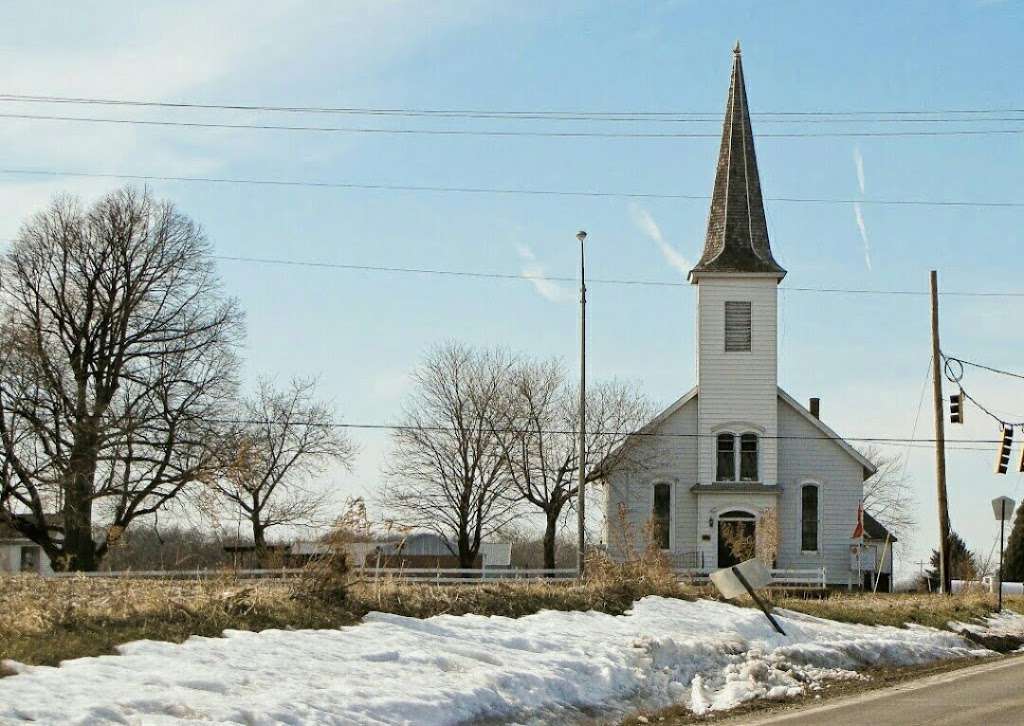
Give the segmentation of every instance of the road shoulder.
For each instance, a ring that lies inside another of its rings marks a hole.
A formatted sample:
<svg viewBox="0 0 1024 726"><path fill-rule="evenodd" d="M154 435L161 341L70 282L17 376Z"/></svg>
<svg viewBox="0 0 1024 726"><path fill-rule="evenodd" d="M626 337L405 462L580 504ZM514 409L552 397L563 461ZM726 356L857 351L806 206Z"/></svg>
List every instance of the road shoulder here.
<svg viewBox="0 0 1024 726"><path fill-rule="evenodd" d="M756 700L727 711L697 716L684 705L680 704L659 711L636 714L623 721L624 726L633 726L639 724L662 724L669 726L698 723L753 726L778 722L797 714L825 713L855 703L865 703L900 692L905 692L940 684L953 682L972 675L1014 666L1024 662L1024 654L993 655L981 662L976 658L950 660L919 666L871 668L860 672L868 679L828 682L820 691L810 692L796 698L779 701Z"/></svg>

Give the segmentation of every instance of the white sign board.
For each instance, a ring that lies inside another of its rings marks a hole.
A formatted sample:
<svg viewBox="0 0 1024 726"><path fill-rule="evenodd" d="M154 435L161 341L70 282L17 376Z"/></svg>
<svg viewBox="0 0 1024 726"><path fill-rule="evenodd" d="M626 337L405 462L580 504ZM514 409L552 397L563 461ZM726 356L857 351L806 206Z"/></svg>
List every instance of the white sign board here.
<svg viewBox="0 0 1024 726"><path fill-rule="evenodd" d="M992 505L995 518L998 521L1011 519L1015 508L1015 501L1009 497L1001 496L992 500Z"/></svg>
<svg viewBox="0 0 1024 726"><path fill-rule="evenodd" d="M730 599L747 594L747 590L733 571L733 567L727 567L711 573L710 579L724 597ZM750 559L735 566L745 579L753 590L763 589L771 584L771 574L758 559Z"/></svg>

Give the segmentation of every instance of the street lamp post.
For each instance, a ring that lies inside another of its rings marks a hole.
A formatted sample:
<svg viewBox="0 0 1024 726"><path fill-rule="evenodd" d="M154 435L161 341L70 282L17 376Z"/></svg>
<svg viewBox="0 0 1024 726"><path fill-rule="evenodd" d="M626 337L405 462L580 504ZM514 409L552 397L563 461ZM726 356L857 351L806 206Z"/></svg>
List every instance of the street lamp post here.
<svg viewBox="0 0 1024 726"><path fill-rule="evenodd" d="M586 445L585 441L586 421L585 403L586 399L585 384L586 362L586 338L585 331L586 321L585 310L586 300L584 243L587 236L585 231L581 230L575 235L580 244L580 367L579 400L578 481L577 503L578 517L578 543L577 566L579 577L583 578L585 567L585 479Z"/></svg>

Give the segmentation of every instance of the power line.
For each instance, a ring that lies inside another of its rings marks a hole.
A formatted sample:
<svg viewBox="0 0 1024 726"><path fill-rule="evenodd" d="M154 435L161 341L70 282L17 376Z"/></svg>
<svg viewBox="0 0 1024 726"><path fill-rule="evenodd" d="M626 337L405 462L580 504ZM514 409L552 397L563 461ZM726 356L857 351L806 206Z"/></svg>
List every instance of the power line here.
<svg viewBox="0 0 1024 726"><path fill-rule="evenodd" d="M330 428L376 430L443 432L456 432L458 428L450 426L437 424L428 425L351 422L299 421L290 423L294 426L305 426L313 428ZM936 440L929 438L910 439L903 437L889 437L885 436L867 437L816 436L798 435L766 435L758 434L759 438L769 440L799 440L818 441L825 440L867 443L890 444L932 444ZM587 433L597 436L676 438L717 438L718 434L711 434L672 432L598 430ZM266 419L251 419L230 418L226 419L209 419L210 423L229 425L278 425L277 421ZM993 439L947 439L947 443L958 446L968 446L974 444L991 444L997 441ZM580 432L570 429L530 429L530 433L537 433L555 435L577 436ZM505 428L488 429L492 433L517 433L519 429Z"/></svg>
<svg viewBox="0 0 1024 726"><path fill-rule="evenodd" d="M947 360L955 361L959 363L1002 375L1020 379L1024 379L1024 374L1017 373L997 368L983 364L958 358L947 357Z"/></svg>
<svg viewBox="0 0 1024 726"><path fill-rule="evenodd" d="M355 264L225 255L213 255L218 260L260 264L376 272L401 273L491 279L503 279L530 282L531 278L518 273L474 271L433 268ZM785 291L854 294L917 296L928 296L928 291L807 287L794 287L786 286ZM639 286L670 287L691 287L691 283L680 281L668 281L637 279L593 278L587 277L587 283ZM1024 291L1014 292L987 292L952 291L942 293L947 296L1024 297ZM545 275L543 279L554 282L578 282L575 277Z"/></svg>
<svg viewBox="0 0 1024 726"><path fill-rule="evenodd" d="M491 129L428 129L297 125L156 120L12 113L0 113L0 118L19 120L32 120L121 125L238 130L271 130L278 131L390 135L510 137L595 138L662 139L720 139L721 133L679 132L554 131ZM893 131L789 132L758 133L758 139L897 137L927 137L1017 135L1024 134L1024 127L1000 129L977 129Z"/></svg>
<svg viewBox="0 0 1024 726"><path fill-rule="evenodd" d="M185 176L154 174L137 174L13 168L0 169L0 174L36 176L99 178L135 181L153 181L293 187L411 192L479 194L608 198L692 200L705 201L710 199L709 195L647 192L612 192L588 190L567 190L506 187L417 185L377 183L223 177ZM908 206L1003 208L1024 208L1024 202L999 201L830 198L781 196L777 197L764 197L765 201L786 203L888 205Z"/></svg>
<svg viewBox="0 0 1024 726"><path fill-rule="evenodd" d="M953 357L942 354L944 365L944 372L947 379L958 386L961 396L970 401L980 410L994 420L1002 427L1024 428L1024 420L1014 421L1009 421L984 405L965 390L962 384L963 376L963 366L967 365L1011 377L1024 379L1024 375L1007 371L982 364Z"/></svg>
<svg viewBox="0 0 1024 726"><path fill-rule="evenodd" d="M301 113L308 114L426 116L467 118L507 118L589 120L687 120L694 117L706 117L713 121L721 121L721 114L716 111L647 111L637 110L621 111L511 109L384 107L330 106L293 106L247 103L217 103L173 102L135 99L19 94L2 93L0 101L15 102L143 107L179 109ZM808 118L846 116L854 117L887 115L892 116L944 116L948 115L981 116L1002 113L1024 113L1024 108L994 107L996 108L944 109L829 110L750 112L754 117L785 117Z"/></svg>

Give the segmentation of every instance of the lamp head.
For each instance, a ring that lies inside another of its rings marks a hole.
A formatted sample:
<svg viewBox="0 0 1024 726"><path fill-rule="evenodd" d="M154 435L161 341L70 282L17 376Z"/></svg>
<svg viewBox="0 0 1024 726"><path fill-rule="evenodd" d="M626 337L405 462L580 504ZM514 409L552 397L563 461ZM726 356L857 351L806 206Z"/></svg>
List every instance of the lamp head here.
<svg viewBox="0 0 1024 726"><path fill-rule="evenodd" d="M585 231L581 230L577 232L576 237L581 243L587 238L587 234Z"/></svg>

